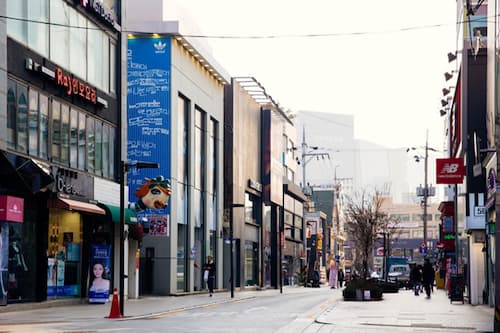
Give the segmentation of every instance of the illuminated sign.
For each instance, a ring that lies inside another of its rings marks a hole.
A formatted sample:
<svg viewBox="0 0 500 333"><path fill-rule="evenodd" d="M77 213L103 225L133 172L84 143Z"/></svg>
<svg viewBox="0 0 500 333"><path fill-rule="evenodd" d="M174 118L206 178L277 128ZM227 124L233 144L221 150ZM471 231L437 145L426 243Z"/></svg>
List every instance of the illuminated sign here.
<svg viewBox="0 0 500 333"><path fill-rule="evenodd" d="M67 88L66 93L68 95L78 95L83 98L95 104L97 103L97 94L95 89L68 74L65 74L61 68L56 68L56 85L63 86Z"/></svg>
<svg viewBox="0 0 500 333"><path fill-rule="evenodd" d="M455 235L453 234L445 234L444 233L443 238L445 241L448 240L455 240Z"/></svg>

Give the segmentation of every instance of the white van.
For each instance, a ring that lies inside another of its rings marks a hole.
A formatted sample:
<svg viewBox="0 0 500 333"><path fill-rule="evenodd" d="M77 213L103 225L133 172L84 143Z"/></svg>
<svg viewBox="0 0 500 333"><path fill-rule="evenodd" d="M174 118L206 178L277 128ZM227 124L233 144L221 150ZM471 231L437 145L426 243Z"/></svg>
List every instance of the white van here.
<svg viewBox="0 0 500 333"><path fill-rule="evenodd" d="M407 264L394 264L390 266L388 274L388 280L395 282L398 282L399 286L402 287L407 287L409 284L410 270L410 266Z"/></svg>

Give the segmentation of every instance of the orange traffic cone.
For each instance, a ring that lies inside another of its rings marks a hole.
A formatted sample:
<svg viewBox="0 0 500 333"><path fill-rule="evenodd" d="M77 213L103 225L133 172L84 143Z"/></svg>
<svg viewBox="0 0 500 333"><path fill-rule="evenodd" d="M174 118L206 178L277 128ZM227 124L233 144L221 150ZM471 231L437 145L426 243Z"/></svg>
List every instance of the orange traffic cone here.
<svg viewBox="0 0 500 333"><path fill-rule="evenodd" d="M118 295L117 288L114 288L113 293L112 303L109 316L108 316L104 318L116 319L114 318L119 318L123 317L121 315L119 301Z"/></svg>

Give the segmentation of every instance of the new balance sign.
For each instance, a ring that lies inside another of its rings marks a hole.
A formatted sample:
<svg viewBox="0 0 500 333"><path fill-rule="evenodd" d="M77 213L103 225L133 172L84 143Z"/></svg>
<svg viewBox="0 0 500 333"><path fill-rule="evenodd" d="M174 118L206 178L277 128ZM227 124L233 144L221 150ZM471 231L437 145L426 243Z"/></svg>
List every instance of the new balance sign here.
<svg viewBox="0 0 500 333"><path fill-rule="evenodd" d="M436 159L436 184L455 184L462 183L465 173L465 169L462 158L447 158L443 159Z"/></svg>

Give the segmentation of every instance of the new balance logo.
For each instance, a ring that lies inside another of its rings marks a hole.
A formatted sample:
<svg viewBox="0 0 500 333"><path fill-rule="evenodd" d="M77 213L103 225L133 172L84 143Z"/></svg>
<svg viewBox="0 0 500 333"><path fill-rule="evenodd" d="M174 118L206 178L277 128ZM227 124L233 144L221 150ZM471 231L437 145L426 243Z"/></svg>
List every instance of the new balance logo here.
<svg viewBox="0 0 500 333"><path fill-rule="evenodd" d="M459 164L457 163L447 163L445 164L444 164L440 172L441 174L445 173L446 174L452 174L457 173L459 166Z"/></svg>

